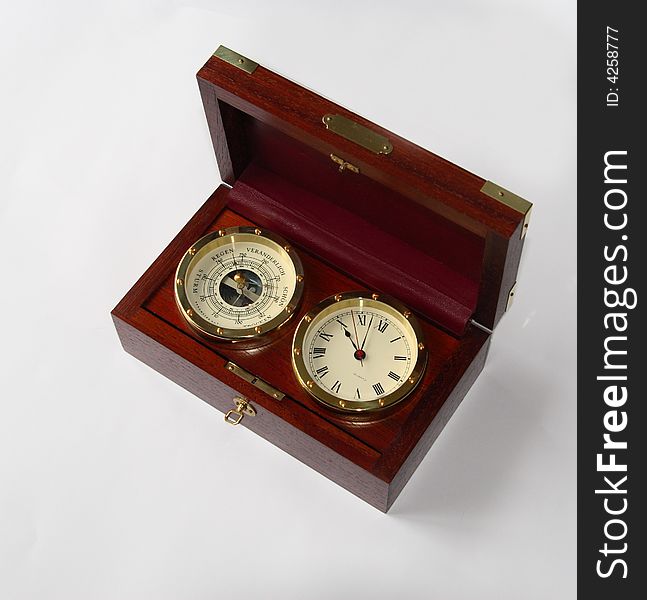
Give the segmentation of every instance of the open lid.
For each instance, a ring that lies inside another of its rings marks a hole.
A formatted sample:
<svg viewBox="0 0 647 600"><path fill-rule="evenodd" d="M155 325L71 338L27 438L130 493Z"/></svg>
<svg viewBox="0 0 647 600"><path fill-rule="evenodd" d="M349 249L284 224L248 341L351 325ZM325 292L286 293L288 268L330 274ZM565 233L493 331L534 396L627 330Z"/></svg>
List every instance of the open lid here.
<svg viewBox="0 0 647 600"><path fill-rule="evenodd" d="M505 311L513 294L531 203L427 151L238 54L221 45L197 75L222 180L233 186L231 196L233 207L262 226L271 228L344 270L372 288L395 296L458 336L471 320L492 329Z"/></svg>

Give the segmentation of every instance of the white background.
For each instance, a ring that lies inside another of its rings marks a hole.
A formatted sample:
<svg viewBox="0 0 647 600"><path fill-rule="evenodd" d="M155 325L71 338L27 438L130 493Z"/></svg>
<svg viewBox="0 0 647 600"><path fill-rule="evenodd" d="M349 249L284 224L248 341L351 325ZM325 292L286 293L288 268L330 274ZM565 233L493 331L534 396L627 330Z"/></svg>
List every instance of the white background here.
<svg viewBox="0 0 647 600"><path fill-rule="evenodd" d="M575 2L500 0L294 2L230 1L27 1L0 3L0 248L3 269L0 303L0 597L4 599L228 599L429 598L558 599L575 595ZM221 414L122 351L108 312L220 182L194 75L221 42L478 174L535 202L515 304L497 328L487 367L388 515L382 514L246 430L224 425Z"/></svg>

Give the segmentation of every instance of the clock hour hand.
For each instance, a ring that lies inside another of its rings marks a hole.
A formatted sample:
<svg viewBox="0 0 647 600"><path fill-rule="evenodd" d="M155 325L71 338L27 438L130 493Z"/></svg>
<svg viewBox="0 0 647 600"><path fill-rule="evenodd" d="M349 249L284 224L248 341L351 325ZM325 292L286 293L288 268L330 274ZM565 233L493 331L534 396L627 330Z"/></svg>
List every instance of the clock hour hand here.
<svg viewBox="0 0 647 600"><path fill-rule="evenodd" d="M352 336L350 332L343 323L339 319L338 321L344 329L345 336L349 338L355 350L353 356L356 360L360 361L361 366L363 367L363 361L366 357L366 353L360 348L358 348L359 343L359 339L357 334L357 330L353 311L351 309L351 315L356 342L354 342Z"/></svg>
<svg viewBox="0 0 647 600"><path fill-rule="evenodd" d="M350 340L352 345L355 350L358 350L356 343L353 341L352 336L350 332L347 328L347 327L342 321L338 320L339 324L342 326L344 333L345 337L346 337Z"/></svg>

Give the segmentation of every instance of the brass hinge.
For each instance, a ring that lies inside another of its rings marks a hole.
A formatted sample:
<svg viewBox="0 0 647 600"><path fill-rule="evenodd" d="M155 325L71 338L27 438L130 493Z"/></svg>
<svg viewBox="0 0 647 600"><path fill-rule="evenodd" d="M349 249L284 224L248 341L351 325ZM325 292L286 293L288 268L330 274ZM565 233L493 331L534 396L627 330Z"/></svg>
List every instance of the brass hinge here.
<svg viewBox="0 0 647 600"><path fill-rule="evenodd" d="M213 56L218 58L244 71L249 74L252 74L259 65L255 62L221 45L217 49L214 53Z"/></svg>
<svg viewBox="0 0 647 600"><path fill-rule="evenodd" d="M281 400L284 398L285 394L281 392L266 382L241 367L230 361L228 361L225 366L228 370L247 382L253 385L258 389L264 392L276 400Z"/></svg>
<svg viewBox="0 0 647 600"><path fill-rule="evenodd" d="M326 128L342 137L359 145L377 154L388 154L394 149L389 139L350 119L341 115L327 114L323 116L322 120Z"/></svg>
<svg viewBox="0 0 647 600"><path fill-rule="evenodd" d="M531 211L533 204L521 197L490 181L486 181L483 185L480 191L490 197L502 203L525 216L521 232L521 240L525 237L528 228Z"/></svg>
<svg viewBox="0 0 647 600"><path fill-rule="evenodd" d="M509 292L506 305L506 311L510 308L514 300L514 297L516 292L517 282L515 282Z"/></svg>

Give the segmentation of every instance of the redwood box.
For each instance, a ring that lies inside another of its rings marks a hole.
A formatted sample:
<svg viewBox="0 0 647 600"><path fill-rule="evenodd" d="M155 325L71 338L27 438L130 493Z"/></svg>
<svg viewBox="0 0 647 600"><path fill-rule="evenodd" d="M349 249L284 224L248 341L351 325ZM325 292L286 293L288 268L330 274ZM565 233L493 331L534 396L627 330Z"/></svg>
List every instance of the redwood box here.
<svg viewBox="0 0 647 600"><path fill-rule="evenodd" d="M197 74L222 183L111 313L125 350L226 414L241 398L251 407L240 423L382 511L388 510L483 368L492 332L513 297L531 204L497 185L480 178L292 82L221 46ZM337 293L360 289L389 294L413 308L424 330L429 356L424 378L410 396L390 412L359 421L317 403L299 384L291 367L291 338L300 317L324 298ZM300 309L269 344L253 348L197 337L179 312L174 299L174 273L189 246L208 232L242 224L267 228L291 241L302 260L306 282Z"/></svg>

